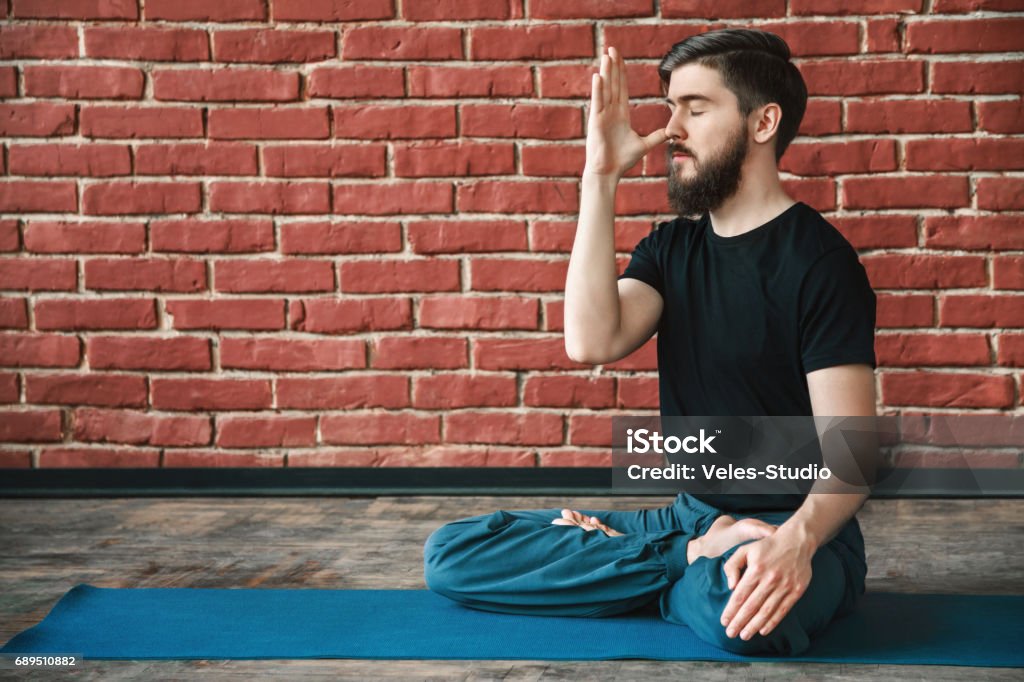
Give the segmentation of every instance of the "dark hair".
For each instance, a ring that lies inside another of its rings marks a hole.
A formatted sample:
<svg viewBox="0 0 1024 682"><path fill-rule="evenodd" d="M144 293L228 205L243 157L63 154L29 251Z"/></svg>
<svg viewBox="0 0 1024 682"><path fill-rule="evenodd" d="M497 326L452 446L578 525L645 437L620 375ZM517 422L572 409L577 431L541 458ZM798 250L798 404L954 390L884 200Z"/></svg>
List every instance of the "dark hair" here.
<svg viewBox="0 0 1024 682"><path fill-rule="evenodd" d="M663 91L667 91L672 72L679 67L692 62L717 70L727 88L736 95L741 115L745 118L757 107L774 102L780 106L782 114L776 136L775 158L777 163L796 135L806 109L807 89L801 74L790 60L791 52L786 42L776 34L753 29L720 29L691 36L675 44L659 63L658 70L663 86Z"/></svg>

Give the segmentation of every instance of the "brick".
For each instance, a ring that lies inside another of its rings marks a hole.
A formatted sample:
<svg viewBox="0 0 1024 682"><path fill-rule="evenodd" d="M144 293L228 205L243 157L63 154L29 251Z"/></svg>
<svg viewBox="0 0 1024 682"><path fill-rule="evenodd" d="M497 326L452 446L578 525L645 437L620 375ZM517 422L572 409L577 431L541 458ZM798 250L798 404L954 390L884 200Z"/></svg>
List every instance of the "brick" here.
<svg viewBox="0 0 1024 682"><path fill-rule="evenodd" d="M552 19L594 19L640 17L648 17L655 13L652 0L623 0L612 3L598 3L581 0L566 1L562 0L527 0L531 20ZM674 16L669 13L662 16Z"/></svg>
<svg viewBox="0 0 1024 682"><path fill-rule="evenodd" d="M209 119L210 137L222 139L325 139L329 136L328 123L328 112L326 106L312 109L223 109L210 112Z"/></svg>
<svg viewBox="0 0 1024 682"><path fill-rule="evenodd" d="M0 468L18 468L27 469L32 468L32 452L28 450L0 450Z"/></svg>
<svg viewBox="0 0 1024 682"><path fill-rule="evenodd" d="M389 297L383 298L338 300L333 298L292 301L289 307L291 329L304 332L326 334L341 334L383 330L412 329L411 301L406 298Z"/></svg>
<svg viewBox="0 0 1024 682"><path fill-rule="evenodd" d="M334 31L289 30L277 29L248 29L246 30L218 31L212 32L213 57L215 61L226 62L249 62L270 64L319 61L336 56Z"/></svg>
<svg viewBox="0 0 1024 682"><path fill-rule="evenodd" d="M120 448L115 450L99 448L46 448L39 452L39 468L84 468L88 469L125 468L156 468L160 466L160 451L156 449L149 450Z"/></svg>
<svg viewBox="0 0 1024 682"><path fill-rule="evenodd" d="M280 146L263 146L264 174L270 177L381 177L387 175L386 146L382 144L361 144L303 145L292 143Z"/></svg>
<svg viewBox="0 0 1024 682"><path fill-rule="evenodd" d="M1024 327L1024 297L1012 295L997 295L993 296L977 295L947 295L940 298L939 307L939 322L940 326L963 327Z"/></svg>
<svg viewBox="0 0 1024 682"><path fill-rule="evenodd" d="M659 397L659 381L657 377L622 377L617 380L615 407L621 409L658 409L660 404Z"/></svg>
<svg viewBox="0 0 1024 682"><path fill-rule="evenodd" d="M135 163L136 173L142 175L257 175L257 147L249 144L208 142L202 143L145 144L137 146L135 154Z"/></svg>
<svg viewBox="0 0 1024 682"><path fill-rule="evenodd" d="M216 69L192 69L156 70L152 73L153 97L158 100L233 102L256 101L293 101L299 99L299 74L262 68L229 67Z"/></svg>
<svg viewBox="0 0 1024 682"><path fill-rule="evenodd" d="M435 443L440 442L440 417L405 414L368 414L325 415L321 419L321 436L324 443L329 444L412 444Z"/></svg>
<svg viewBox="0 0 1024 682"><path fill-rule="evenodd" d="M520 1L515 0L405 0L402 4L402 18L412 21L437 21L523 18Z"/></svg>
<svg viewBox="0 0 1024 682"><path fill-rule="evenodd" d="M0 403L13 404L19 402L20 398L19 375L15 372L0 373Z"/></svg>
<svg viewBox="0 0 1024 682"><path fill-rule="evenodd" d="M592 74L597 72L594 66L587 64L570 64L538 67L539 75L540 95L545 98L590 98ZM654 97L662 97L660 76L649 64L627 64L626 70L629 98Z"/></svg>
<svg viewBox="0 0 1024 682"><path fill-rule="evenodd" d="M403 97L405 93L404 76L402 67L386 67L363 65L353 65L338 67L318 67L311 71L309 79L308 94L313 97L340 98L368 98Z"/></svg>
<svg viewBox="0 0 1024 682"><path fill-rule="evenodd" d="M517 401L515 376L510 374L466 374L444 373L425 376L418 376L413 378L412 406L421 409L432 409L445 410L469 407L514 407Z"/></svg>
<svg viewBox="0 0 1024 682"><path fill-rule="evenodd" d="M612 417L608 415L596 414L598 415L576 414L569 417L568 434L568 443L577 446L584 445L610 447L612 443Z"/></svg>
<svg viewBox="0 0 1024 682"><path fill-rule="evenodd" d="M455 260L423 259L414 260L362 261L343 262L339 264L341 281L340 291L352 293L383 293L445 291L457 291L460 287L459 262Z"/></svg>
<svg viewBox="0 0 1024 682"><path fill-rule="evenodd" d="M277 260L261 259L232 259L214 261L214 291L230 293L293 293L327 291L334 291L334 267L332 261L324 261L300 259Z"/></svg>
<svg viewBox="0 0 1024 682"><path fill-rule="evenodd" d="M847 113L845 129L850 132L901 133L943 133L972 132L973 126L969 102L950 100L888 100L871 98L862 100L852 100L846 103Z"/></svg>
<svg viewBox="0 0 1024 682"><path fill-rule="evenodd" d="M454 137L456 133L456 124L455 105L416 106L361 105L359 106L336 106L332 108L334 137L341 139L397 139Z"/></svg>
<svg viewBox="0 0 1024 682"><path fill-rule="evenodd" d="M38 221L26 222L24 229L24 238L25 250L34 253L113 253L129 254L145 252L145 223Z"/></svg>
<svg viewBox="0 0 1024 682"><path fill-rule="evenodd" d="M21 250L19 231L19 220L0 220L0 252L12 252Z"/></svg>
<svg viewBox="0 0 1024 682"><path fill-rule="evenodd" d="M180 467L191 468L216 468L259 467L263 468L276 467L284 467L285 454L238 452L225 452L217 450L166 450L163 455L163 468L176 468Z"/></svg>
<svg viewBox="0 0 1024 682"><path fill-rule="evenodd" d="M609 408L614 405L615 387L615 380L608 377L552 376L531 376L526 379L524 387L523 404L527 406L544 407L588 408L592 409Z"/></svg>
<svg viewBox="0 0 1024 682"><path fill-rule="evenodd" d="M0 183L0 212L12 213L29 212L77 212L77 194L76 181L7 181Z"/></svg>
<svg viewBox="0 0 1024 682"><path fill-rule="evenodd" d="M883 172L897 170L896 141L882 139L880 140L861 140L828 144L819 142L796 144L791 145L779 164L779 169L786 172L804 176Z"/></svg>
<svg viewBox="0 0 1024 682"><path fill-rule="evenodd" d="M543 307L543 320L542 329L545 331L564 331L564 300L546 301Z"/></svg>
<svg viewBox="0 0 1024 682"><path fill-rule="evenodd" d="M976 102L979 129L994 133L1008 134L1024 132L1024 101L1019 98L1009 101L992 101Z"/></svg>
<svg viewBox="0 0 1024 682"><path fill-rule="evenodd" d="M899 19L882 18L884 19L867 19L867 53L889 53L901 51L900 27L902 23Z"/></svg>
<svg viewBox="0 0 1024 682"><path fill-rule="evenodd" d="M798 130L798 134L804 136L818 136L834 134L841 131L841 102L833 100L821 100L812 98L808 100L806 109ZM661 159L664 157L655 157Z"/></svg>
<svg viewBox="0 0 1024 682"><path fill-rule="evenodd" d="M426 467L534 467L534 458L532 449L470 446L431 445L420 448L396 447L353 448L325 453L325 457L309 459L321 462L320 466ZM291 455L288 464L293 467Z"/></svg>
<svg viewBox="0 0 1024 682"><path fill-rule="evenodd" d="M1011 376L994 376L990 374L961 374L909 372L895 374L886 372L881 378L882 402L887 405L914 405L936 407L982 408L1001 408L1013 406L1014 383Z"/></svg>
<svg viewBox="0 0 1024 682"><path fill-rule="evenodd" d="M684 24L669 22L660 22L649 24L633 24L629 22L615 23L609 22L603 28L603 45L608 46L615 46L622 56L627 59L636 58L662 58L668 47L688 37L711 30L712 25Z"/></svg>
<svg viewBox="0 0 1024 682"><path fill-rule="evenodd" d="M83 105L81 112L81 131L83 136L98 138L187 138L204 137L202 114L200 109L159 106L133 107L113 106L95 106Z"/></svg>
<svg viewBox="0 0 1024 682"><path fill-rule="evenodd" d="M29 145L11 144L8 149L8 172L12 175L39 176L81 176L104 177L131 174L131 161L129 147L121 145L94 144L33 144Z"/></svg>
<svg viewBox="0 0 1024 682"><path fill-rule="evenodd" d="M42 376L29 374L25 376L25 388L26 402L40 404L92 405L110 407L145 407L147 394L145 377L139 376L94 374L83 374L46 375Z"/></svg>
<svg viewBox="0 0 1024 682"><path fill-rule="evenodd" d="M791 46L792 56L797 57L840 55L855 55L860 53L860 32L859 21L795 21L790 19L782 23L757 24L758 29L774 33L782 38Z"/></svg>
<svg viewBox="0 0 1024 682"><path fill-rule="evenodd" d="M834 217L829 220L856 249L899 248L913 248L918 245L917 226L917 218L912 215L871 215L869 216L854 216Z"/></svg>
<svg viewBox="0 0 1024 682"><path fill-rule="evenodd" d="M1024 334L1006 334L1004 333L997 336L998 352L998 365L1003 366L1024 367Z"/></svg>
<svg viewBox="0 0 1024 682"><path fill-rule="evenodd" d="M474 182L457 186L456 209L460 212L513 213L575 213L579 207L578 183L574 181L516 181L495 180Z"/></svg>
<svg viewBox="0 0 1024 682"><path fill-rule="evenodd" d="M395 183L381 184L334 184L333 189L333 213L338 214L369 215L417 214L426 213L451 213L453 204L453 190L450 182L400 181Z"/></svg>
<svg viewBox="0 0 1024 682"><path fill-rule="evenodd" d="M200 410L252 410L267 409L272 406L271 381L261 379L193 379L152 378L151 382L152 388L152 405L154 409L179 411Z"/></svg>
<svg viewBox="0 0 1024 682"><path fill-rule="evenodd" d="M206 290L207 284L205 265L202 261L183 258L172 259L158 258L94 258L84 262L85 289L98 290L196 292Z"/></svg>
<svg viewBox="0 0 1024 682"><path fill-rule="evenodd" d="M662 0L660 8L662 18L702 18L713 16L722 18L731 17L735 18L756 17L780 17L785 15L785 0L755 0L751 3L738 0L728 0L718 3L713 3L708 0L702 0L695 2L691 0Z"/></svg>
<svg viewBox="0 0 1024 682"><path fill-rule="evenodd" d="M26 95L34 97L56 97L90 99L139 99L143 96L144 79L141 69L128 67L90 66L59 66L39 65L23 67L25 90Z"/></svg>
<svg viewBox="0 0 1024 682"><path fill-rule="evenodd" d="M362 0L355 2L348 0L274 0L272 7L274 21L315 21L326 22L389 19L395 17L392 0Z"/></svg>
<svg viewBox="0 0 1024 682"><path fill-rule="evenodd" d="M806 83L809 95L825 95L834 96L867 95L889 93L924 93L924 63L919 61L873 60L856 61L842 60L817 60L801 64L800 69Z"/></svg>
<svg viewBox="0 0 1024 682"><path fill-rule="evenodd" d="M920 254L882 254L864 257L861 260L873 287L883 289L943 289L988 286L985 258L980 256L951 256Z"/></svg>
<svg viewBox="0 0 1024 682"><path fill-rule="evenodd" d="M376 60L433 60L462 59L462 29L447 27L424 27L354 26L345 30L343 34L342 59L347 60L369 59Z"/></svg>
<svg viewBox="0 0 1024 682"><path fill-rule="evenodd" d="M930 295L898 295L879 293L877 297L876 324L877 328L894 327L930 327L935 324L934 313L934 298Z"/></svg>
<svg viewBox="0 0 1024 682"><path fill-rule="evenodd" d="M177 28L125 26L111 27L88 27L84 27L84 41L85 55L95 58L175 62L208 61L210 57L207 35L205 30Z"/></svg>
<svg viewBox="0 0 1024 682"><path fill-rule="evenodd" d="M516 220L425 220L407 222L407 232L410 246L414 252L423 254L512 251L525 251L527 246L525 222Z"/></svg>
<svg viewBox="0 0 1024 682"><path fill-rule="evenodd" d="M524 176L545 177L579 177L586 161L586 151L584 146L578 145L565 145L545 144L539 145L522 146L520 152ZM642 164L637 164L625 175L629 177L638 175L642 169Z"/></svg>
<svg viewBox="0 0 1024 682"><path fill-rule="evenodd" d="M280 226L281 242L281 252L285 254L329 254L398 252L402 250L401 224L392 220L387 222L308 222L284 224Z"/></svg>
<svg viewBox="0 0 1024 682"><path fill-rule="evenodd" d="M567 139L580 138L582 134L582 113L580 107L559 105L503 104L464 104L462 108L462 135L474 137L491 137L547 139Z"/></svg>
<svg viewBox="0 0 1024 682"><path fill-rule="evenodd" d="M471 289L475 291L508 291L559 292L564 291L568 262L564 260L551 261L545 260L501 258L478 258L472 260L470 264Z"/></svg>
<svg viewBox="0 0 1024 682"><path fill-rule="evenodd" d="M407 68L409 85L409 96L414 97L438 97L451 98L474 97L531 97L534 93L533 77L529 66L508 66L490 65L483 67L443 66L423 66L411 65ZM401 96L401 91L398 95L388 94L383 96Z"/></svg>
<svg viewBox="0 0 1024 682"><path fill-rule="evenodd" d="M510 296L474 297L462 295L451 296L424 296L420 303L418 320L420 328L498 330L511 329L536 330L538 326L538 300L531 298Z"/></svg>
<svg viewBox="0 0 1024 682"><path fill-rule="evenodd" d="M1024 168L1024 139L937 139L908 140L905 144L905 169L910 170L1018 170Z"/></svg>
<svg viewBox="0 0 1024 682"><path fill-rule="evenodd" d="M63 291L74 291L77 287L77 265L74 259L12 258L0 258L0 290Z"/></svg>
<svg viewBox="0 0 1024 682"><path fill-rule="evenodd" d="M667 192L667 180L660 179L656 181L628 181L620 183L615 199L615 212L619 215L632 215L658 213L662 214L671 212L668 201ZM822 206L822 204L806 202L816 206Z"/></svg>
<svg viewBox="0 0 1024 682"><path fill-rule="evenodd" d="M530 250L540 252L570 252L573 245L577 225L575 220L536 220L529 229ZM653 223L649 220L621 218L615 221L614 249L618 252L631 253L642 238L652 231Z"/></svg>
<svg viewBox="0 0 1024 682"><path fill-rule="evenodd" d="M536 336L521 338L478 338L473 343L473 367L482 370L535 370L580 369L586 366L569 359L565 351L564 340L560 335L556 337L544 336Z"/></svg>
<svg viewBox="0 0 1024 682"><path fill-rule="evenodd" d="M107 299L62 298L60 299L36 300L33 305L36 328L40 330L93 330L114 329L125 330L154 329L158 328L155 299L131 299L127 298Z"/></svg>
<svg viewBox="0 0 1024 682"><path fill-rule="evenodd" d="M325 378L295 378L277 377L277 408L282 409L297 409L350 410L364 408L400 408L409 406L409 380L407 376L370 373L361 373L354 375Z"/></svg>
<svg viewBox="0 0 1024 682"><path fill-rule="evenodd" d="M844 208L851 209L917 208L957 208L970 206L968 182L966 176L942 176L928 175L908 177L857 177L844 179L842 189L842 200Z"/></svg>
<svg viewBox="0 0 1024 682"><path fill-rule="evenodd" d="M211 3L204 0L145 0L145 20L234 22L235 21L262 21L267 19L265 4L260 0L237 0L221 3Z"/></svg>
<svg viewBox="0 0 1024 682"><path fill-rule="evenodd" d="M83 213L90 215L119 215L185 213L194 213L201 210L201 183L171 182L151 182L129 181L90 184L83 189Z"/></svg>
<svg viewBox="0 0 1024 682"><path fill-rule="evenodd" d="M73 436L76 441L87 442L101 442L174 447L207 445L211 442L212 431L209 418L202 416L164 416L121 410L109 410L84 408L73 410Z"/></svg>
<svg viewBox="0 0 1024 682"><path fill-rule="evenodd" d="M500 61L517 60L589 58L595 55L592 29L589 25L535 24L524 26L474 27L469 30L470 44L469 52L471 60L491 60Z"/></svg>
<svg viewBox="0 0 1024 682"><path fill-rule="evenodd" d="M1007 255L993 257L993 288L1002 290L1011 289L1019 290L1024 289L1024 257Z"/></svg>
<svg viewBox="0 0 1024 682"><path fill-rule="evenodd" d="M233 298L226 300L168 300L165 305L167 313L171 318L173 328L177 330L280 330L285 328L285 301L281 299L248 299Z"/></svg>
<svg viewBox="0 0 1024 682"><path fill-rule="evenodd" d="M522 413L479 412L454 412L445 415L445 442L523 445L557 445L562 443L563 419L561 415L540 412Z"/></svg>
<svg viewBox="0 0 1024 682"><path fill-rule="evenodd" d="M210 339L182 336L165 338L129 336L91 336L86 343L86 353L91 369L149 370L154 371L208 371L212 369Z"/></svg>
<svg viewBox="0 0 1024 682"><path fill-rule="evenodd" d="M225 369L249 369L253 370L298 372L361 369L366 367L365 343L361 340L343 339L314 339L223 338L220 343L221 367Z"/></svg>
<svg viewBox="0 0 1024 682"><path fill-rule="evenodd" d="M63 438L61 415L60 410L47 410L32 409L26 410L11 411L0 413L0 442L60 442Z"/></svg>
<svg viewBox="0 0 1024 682"><path fill-rule="evenodd" d="M436 177L515 174L514 146L510 143L494 144L466 142L431 142L400 143L394 146L394 168L396 177Z"/></svg>
<svg viewBox="0 0 1024 682"><path fill-rule="evenodd" d="M932 9L934 13L950 14L975 12L980 10L1001 11L1012 11L1020 9L1019 0L933 0Z"/></svg>
<svg viewBox="0 0 1024 682"><path fill-rule="evenodd" d="M597 467L608 468L612 466L612 454L604 449L586 450L574 449L572 450L542 450L538 452L539 466L544 467Z"/></svg>
<svg viewBox="0 0 1024 682"><path fill-rule="evenodd" d="M956 216L928 216L924 218L924 246L933 249L981 250L1024 250L1024 230L1018 217L1006 215L960 215Z"/></svg>
<svg viewBox="0 0 1024 682"><path fill-rule="evenodd" d="M16 67L10 66L5 67L0 67L0 97L7 98L12 98L17 96L18 92L18 80ZM0 125L3 125L3 116L0 114ZM7 107L0 107L1 112Z"/></svg>
<svg viewBox="0 0 1024 682"><path fill-rule="evenodd" d="M72 59L79 57L77 32L74 27L65 26L31 25L9 25L0 27L0 59Z"/></svg>
<svg viewBox="0 0 1024 682"><path fill-rule="evenodd" d="M978 179L977 188L977 204L979 209L996 211L1024 209L1024 179L1012 177L987 177Z"/></svg>
<svg viewBox="0 0 1024 682"><path fill-rule="evenodd" d="M24 333L2 333L0 337L0 365L10 367L77 367L81 358L79 341L76 337L56 334Z"/></svg>
<svg viewBox="0 0 1024 682"><path fill-rule="evenodd" d="M990 350L987 336L983 334L961 334L944 332L939 334L882 334L876 336L875 349L879 366L904 367L931 366L965 366L990 364Z"/></svg>
<svg viewBox="0 0 1024 682"><path fill-rule="evenodd" d="M270 219L254 219L240 218L220 220L174 219L156 220L149 222L151 247L154 252L229 253L266 252L274 250L274 225Z"/></svg>
<svg viewBox="0 0 1024 682"><path fill-rule="evenodd" d="M5 297L0 299L0 329L28 329L27 298L17 298Z"/></svg>
<svg viewBox="0 0 1024 682"><path fill-rule="evenodd" d="M1024 60L1010 61L986 61L972 60L959 62L944 61L931 63L930 83L932 93L953 94L998 94L1007 93L1019 95L1024 89Z"/></svg>
<svg viewBox="0 0 1024 682"><path fill-rule="evenodd" d="M0 104L0 134L7 136L28 137L51 137L69 135L73 133L75 128L75 106L70 104L39 102L24 104ZM89 107L83 107L83 112L89 110ZM84 126L82 134L86 134Z"/></svg>
<svg viewBox="0 0 1024 682"><path fill-rule="evenodd" d="M866 0L855 7L849 5L838 0L790 0L790 15L844 15L904 13L920 13L922 9L922 0Z"/></svg>
<svg viewBox="0 0 1024 682"><path fill-rule="evenodd" d="M455 369L467 367L467 341L463 338L424 336L378 338L371 343L371 367L378 369Z"/></svg>
<svg viewBox="0 0 1024 682"><path fill-rule="evenodd" d="M925 21L907 23L905 30L906 52L931 54L944 53L1010 52L1021 50L1020 34L1024 31L1024 19L986 17L982 19L965 19Z"/></svg>
<svg viewBox="0 0 1024 682"><path fill-rule="evenodd" d="M263 417L230 417L218 416L217 421L217 436L216 443L217 447L240 448L311 446L316 444L316 417L269 416Z"/></svg>
<svg viewBox="0 0 1024 682"><path fill-rule="evenodd" d="M137 0L12 0L11 16L19 18L89 20L137 20L139 16Z"/></svg>
<svg viewBox="0 0 1024 682"><path fill-rule="evenodd" d="M215 181L209 185L209 210L228 213L305 214L322 214L330 212L330 188L326 182L237 182Z"/></svg>

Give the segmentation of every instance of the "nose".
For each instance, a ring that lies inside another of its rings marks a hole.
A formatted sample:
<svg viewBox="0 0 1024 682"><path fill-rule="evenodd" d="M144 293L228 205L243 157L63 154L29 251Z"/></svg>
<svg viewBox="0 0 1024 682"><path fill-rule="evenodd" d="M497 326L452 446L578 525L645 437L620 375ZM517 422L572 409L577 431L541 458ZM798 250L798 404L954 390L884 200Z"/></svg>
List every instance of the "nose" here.
<svg viewBox="0 0 1024 682"><path fill-rule="evenodd" d="M683 117L681 112L681 108L677 108L671 113L669 121L665 128L672 142L684 140L688 137L685 129L682 123Z"/></svg>

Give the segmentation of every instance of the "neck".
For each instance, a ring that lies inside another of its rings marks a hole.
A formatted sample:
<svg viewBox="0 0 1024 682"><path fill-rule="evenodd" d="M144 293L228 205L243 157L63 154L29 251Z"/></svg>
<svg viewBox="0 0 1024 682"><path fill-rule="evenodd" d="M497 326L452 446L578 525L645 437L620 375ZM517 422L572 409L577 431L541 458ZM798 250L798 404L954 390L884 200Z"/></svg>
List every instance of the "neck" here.
<svg viewBox="0 0 1024 682"><path fill-rule="evenodd" d="M757 228L784 212L796 202L786 194L779 179L777 170L773 164L770 170L761 173L750 172L745 167L738 190L717 208L709 212L712 228L717 235L724 237L734 237Z"/></svg>

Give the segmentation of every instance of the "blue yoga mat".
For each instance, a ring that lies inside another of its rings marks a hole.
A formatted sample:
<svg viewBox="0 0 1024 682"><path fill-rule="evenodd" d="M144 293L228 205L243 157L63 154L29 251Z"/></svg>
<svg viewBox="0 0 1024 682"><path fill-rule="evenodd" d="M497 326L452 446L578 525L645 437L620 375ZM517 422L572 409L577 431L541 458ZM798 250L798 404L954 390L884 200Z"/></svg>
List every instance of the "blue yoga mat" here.
<svg viewBox="0 0 1024 682"><path fill-rule="evenodd" d="M1024 667L1024 596L866 593L857 612L834 621L802 657L739 657L703 642L687 627L664 622L653 609L603 619L506 615L468 609L426 590L216 589L186 588L99 588L82 583L65 594L41 623L11 638L0 653L76 653L88 659L282 659L313 658L602 660L626 659L745 661L786 661Z"/></svg>

